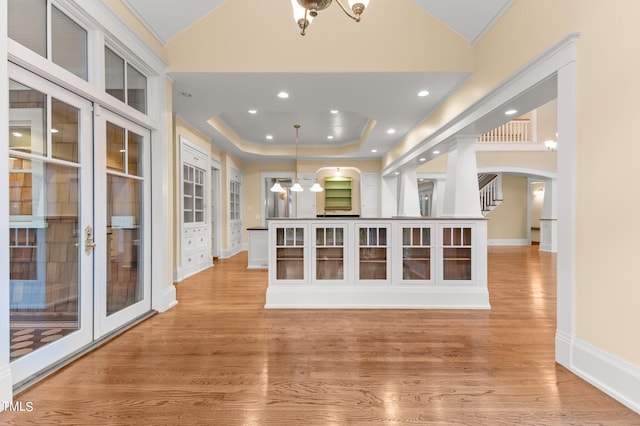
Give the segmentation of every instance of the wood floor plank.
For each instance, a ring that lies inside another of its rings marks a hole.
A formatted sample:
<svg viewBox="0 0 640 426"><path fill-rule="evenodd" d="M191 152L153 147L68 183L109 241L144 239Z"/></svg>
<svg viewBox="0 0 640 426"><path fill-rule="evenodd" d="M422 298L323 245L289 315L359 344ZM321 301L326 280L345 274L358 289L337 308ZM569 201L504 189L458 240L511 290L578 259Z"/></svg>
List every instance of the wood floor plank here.
<svg viewBox="0 0 640 426"><path fill-rule="evenodd" d="M168 312L153 317L19 395L16 400L33 402L34 411L0 413L0 424L121 425L337 425L403 424L456 425L640 425L640 416L555 363L554 350L556 308L555 255L538 252L537 247L499 248L489 250L490 311L431 310L264 310L267 271L246 270L246 253L216 262L216 266L177 285L179 304Z"/></svg>

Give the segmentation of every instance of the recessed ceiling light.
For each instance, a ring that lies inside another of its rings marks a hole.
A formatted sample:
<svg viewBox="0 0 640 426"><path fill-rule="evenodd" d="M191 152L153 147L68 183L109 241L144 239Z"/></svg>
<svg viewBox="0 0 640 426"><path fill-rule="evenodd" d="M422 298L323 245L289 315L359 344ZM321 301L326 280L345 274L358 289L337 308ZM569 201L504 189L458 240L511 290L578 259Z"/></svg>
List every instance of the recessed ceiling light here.
<svg viewBox="0 0 640 426"><path fill-rule="evenodd" d="M330 113L333 114L338 114L339 112L339 110L330 110Z"/></svg>
<svg viewBox="0 0 640 426"><path fill-rule="evenodd" d="M396 131L394 128L390 128L386 131L388 135L389 134L393 134L397 132Z"/></svg>
<svg viewBox="0 0 640 426"><path fill-rule="evenodd" d="M334 139L334 136L330 135L329 136L328 134L327 139L330 140Z"/></svg>
<svg viewBox="0 0 640 426"><path fill-rule="evenodd" d="M422 162L426 161L426 158L419 158L419 161Z"/></svg>
<svg viewBox="0 0 640 426"><path fill-rule="evenodd" d="M397 171L396 170L395 175L399 175L400 173L401 172Z"/></svg>
<svg viewBox="0 0 640 426"><path fill-rule="evenodd" d="M253 109L249 109L248 112L250 114L257 114L257 110Z"/></svg>
<svg viewBox="0 0 640 426"><path fill-rule="evenodd" d="M377 153L378 152L377 149L372 149L371 152L373 153Z"/></svg>
<svg viewBox="0 0 640 426"><path fill-rule="evenodd" d="M182 97L186 97L188 98L192 97L192 94L188 92L183 92L185 91L181 92L180 91L180 95L184 96Z"/></svg>
<svg viewBox="0 0 640 426"><path fill-rule="evenodd" d="M505 111L505 115L513 115L517 113L518 111L514 109L510 109L510 110Z"/></svg>
<svg viewBox="0 0 640 426"><path fill-rule="evenodd" d="M266 139L268 140L272 140L274 139L273 135L269 135L271 134L267 135L266 134Z"/></svg>
<svg viewBox="0 0 640 426"><path fill-rule="evenodd" d="M439 151L433 151L433 154L438 154L441 152Z"/></svg>
<svg viewBox="0 0 640 426"><path fill-rule="evenodd" d="M419 178L418 181L420 182L424 181L424 178Z"/></svg>
<svg viewBox="0 0 640 426"><path fill-rule="evenodd" d="M278 93L277 96L282 99L286 99L289 98L289 94L287 92L283 91L282 91Z"/></svg>
<svg viewBox="0 0 640 426"><path fill-rule="evenodd" d="M57 129L53 128L49 131L53 134L57 133L60 131Z"/></svg>
<svg viewBox="0 0 640 426"><path fill-rule="evenodd" d="M420 90L422 91L418 92L418 96L421 97L425 97L429 95L429 91L425 90Z"/></svg>

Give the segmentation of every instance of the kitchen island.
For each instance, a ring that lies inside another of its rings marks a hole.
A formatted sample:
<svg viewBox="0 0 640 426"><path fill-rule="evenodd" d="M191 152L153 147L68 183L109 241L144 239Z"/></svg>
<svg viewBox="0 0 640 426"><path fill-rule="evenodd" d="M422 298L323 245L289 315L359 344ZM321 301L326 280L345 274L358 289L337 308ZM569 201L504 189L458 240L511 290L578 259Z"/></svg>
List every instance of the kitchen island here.
<svg viewBox="0 0 640 426"><path fill-rule="evenodd" d="M268 225L269 278L265 308L387 308L410 309L490 309L487 282L487 221L481 218L365 218L326 217L313 219L270 219Z"/></svg>

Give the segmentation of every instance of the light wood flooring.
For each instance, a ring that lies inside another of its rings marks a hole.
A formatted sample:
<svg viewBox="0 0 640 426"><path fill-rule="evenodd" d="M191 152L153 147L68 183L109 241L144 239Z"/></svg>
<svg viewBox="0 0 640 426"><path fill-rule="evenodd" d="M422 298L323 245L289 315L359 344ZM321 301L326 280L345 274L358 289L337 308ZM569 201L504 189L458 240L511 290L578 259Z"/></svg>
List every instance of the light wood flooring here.
<svg viewBox="0 0 640 426"><path fill-rule="evenodd" d="M177 285L179 305L167 313L158 314L19 395L16 400L33 402L32 413L0 413L0 424L131 425L366 425L374 424L477 425L640 425L640 416L554 363L555 300L555 255L539 253L537 247L489 248L491 311L443 310L263 310L267 271L246 269L246 253L216 263L215 267Z"/></svg>

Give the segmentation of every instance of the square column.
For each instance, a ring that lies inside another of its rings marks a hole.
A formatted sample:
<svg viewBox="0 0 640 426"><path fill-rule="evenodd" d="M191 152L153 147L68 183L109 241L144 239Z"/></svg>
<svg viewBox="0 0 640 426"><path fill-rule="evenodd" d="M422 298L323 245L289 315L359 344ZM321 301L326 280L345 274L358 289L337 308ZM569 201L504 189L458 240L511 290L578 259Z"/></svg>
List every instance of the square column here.
<svg viewBox="0 0 640 426"><path fill-rule="evenodd" d="M418 182L415 168L408 170L403 170L398 177L398 216L411 217L420 217L420 204Z"/></svg>
<svg viewBox="0 0 640 426"><path fill-rule="evenodd" d="M442 214L445 217L460 217L481 218L482 216L479 196L478 177L476 157L476 136L460 136L455 139L455 145L448 153L448 160L444 199Z"/></svg>

